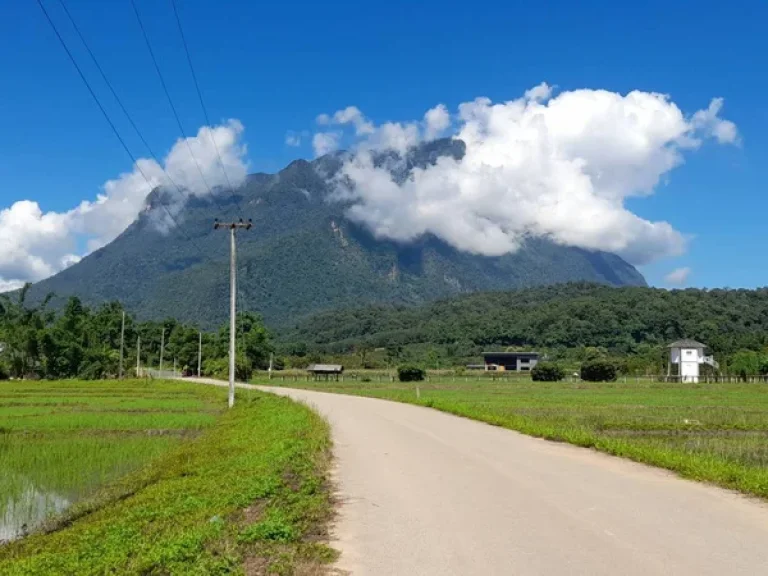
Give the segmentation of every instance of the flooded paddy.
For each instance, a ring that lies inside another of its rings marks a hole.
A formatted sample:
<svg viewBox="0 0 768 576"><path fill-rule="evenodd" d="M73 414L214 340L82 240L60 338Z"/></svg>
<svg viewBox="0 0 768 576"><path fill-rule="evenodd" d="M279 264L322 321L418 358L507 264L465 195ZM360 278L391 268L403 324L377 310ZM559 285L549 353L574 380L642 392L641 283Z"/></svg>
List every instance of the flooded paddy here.
<svg viewBox="0 0 768 576"><path fill-rule="evenodd" d="M70 382L0 382L0 542L15 539L35 530L48 520L64 512L72 505L95 494L101 487L139 468L184 440L195 437L204 428L212 424L221 406L205 388L198 389L187 384L134 381L116 382Z"/></svg>

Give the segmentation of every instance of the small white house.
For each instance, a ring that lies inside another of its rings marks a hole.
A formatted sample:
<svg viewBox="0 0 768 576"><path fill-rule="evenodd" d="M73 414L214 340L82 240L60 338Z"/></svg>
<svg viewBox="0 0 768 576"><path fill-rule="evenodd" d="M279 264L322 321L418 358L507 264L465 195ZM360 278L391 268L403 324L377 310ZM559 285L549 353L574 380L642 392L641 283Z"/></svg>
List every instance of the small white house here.
<svg viewBox="0 0 768 576"><path fill-rule="evenodd" d="M670 360L668 374L669 376L671 372L671 365L674 364L678 365L678 373L681 382L699 383L699 366L702 364L708 364L718 369L718 364L712 356L705 356L704 352L706 345L691 339L682 339L668 345L670 352Z"/></svg>

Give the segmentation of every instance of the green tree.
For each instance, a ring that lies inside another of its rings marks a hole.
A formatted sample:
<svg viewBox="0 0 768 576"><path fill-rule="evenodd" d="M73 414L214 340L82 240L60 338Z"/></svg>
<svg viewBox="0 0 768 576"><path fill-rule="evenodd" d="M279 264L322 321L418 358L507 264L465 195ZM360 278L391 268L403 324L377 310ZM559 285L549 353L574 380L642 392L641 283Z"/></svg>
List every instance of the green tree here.
<svg viewBox="0 0 768 576"><path fill-rule="evenodd" d="M747 381L748 377L759 375L762 362L762 358L759 353L751 350L742 350L735 353L729 360L728 365L730 372L743 381Z"/></svg>

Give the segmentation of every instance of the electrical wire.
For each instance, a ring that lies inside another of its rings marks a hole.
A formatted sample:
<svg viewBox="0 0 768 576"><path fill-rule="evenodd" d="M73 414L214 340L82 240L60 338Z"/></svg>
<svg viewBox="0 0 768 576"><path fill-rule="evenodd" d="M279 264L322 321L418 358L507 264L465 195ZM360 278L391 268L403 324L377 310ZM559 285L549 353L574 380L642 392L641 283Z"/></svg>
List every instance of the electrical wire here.
<svg viewBox="0 0 768 576"><path fill-rule="evenodd" d="M137 170L143 178L152 192L154 188L150 180L139 164L107 112L91 86L66 43L60 33L41 0L36 0L41 9L45 17L76 70L79 76L107 122L115 135ZM205 253L196 242L188 235L184 233L178 222L169 209L161 200L160 203L176 228L200 251L202 257Z"/></svg>
<svg viewBox="0 0 768 576"><path fill-rule="evenodd" d="M194 83L199 101L204 114L205 121L208 126L212 126L208 112L203 99L202 94L192 60L177 8L175 0L171 0L171 4L190 70ZM230 193L237 204L241 213L243 212L227 173L217 144L213 135L212 131L208 131L215 150L220 167L228 185Z"/></svg>
<svg viewBox="0 0 768 576"><path fill-rule="evenodd" d="M141 132L112 85L83 35L79 27L70 13L64 1L65 0L59 0L60 5L65 13L103 80L118 104L123 113L150 155L163 170L166 176L178 193L181 198L185 201L186 197L179 185L173 179L167 169L163 168L163 165Z"/></svg>
<svg viewBox="0 0 768 576"><path fill-rule="evenodd" d="M158 75L163 91L170 106L183 139L186 144L191 157L193 160L203 183L221 211L226 212L218 202L211 188L193 151L185 132L176 108L171 97L164 78L159 66L141 17L135 2L135 0L130 0L149 53L155 69Z"/></svg>

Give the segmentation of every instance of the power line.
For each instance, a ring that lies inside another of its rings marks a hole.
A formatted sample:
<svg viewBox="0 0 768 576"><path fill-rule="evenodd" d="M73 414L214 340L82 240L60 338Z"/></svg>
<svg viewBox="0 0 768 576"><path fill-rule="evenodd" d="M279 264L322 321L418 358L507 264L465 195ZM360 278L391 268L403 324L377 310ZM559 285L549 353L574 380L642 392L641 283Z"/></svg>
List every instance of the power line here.
<svg viewBox="0 0 768 576"><path fill-rule="evenodd" d="M207 108L204 103L196 72L195 71L178 12L175 0L171 0L171 3L178 28L196 90L201 107L203 111L206 123L210 127L212 126ZM212 131L209 131L210 137L215 149L218 161L227 183L230 193L237 204L240 211L242 212L242 208L237 197L234 193L234 189L229 178L226 170L217 144L213 135Z"/></svg>
<svg viewBox="0 0 768 576"><path fill-rule="evenodd" d="M162 87L180 131L189 151L190 155L194 162L202 181L208 190L211 197L222 212L226 212L217 201L213 192L204 175L201 167L194 153L184 130L179 116L171 97L164 78L158 64L147 33L135 2L135 0L129 0L132 6L152 61L159 78Z"/></svg>
<svg viewBox="0 0 768 576"><path fill-rule="evenodd" d="M59 41L99 109L123 148L130 158L133 164L146 182L150 190L153 191L153 186L150 180L139 164L122 137L95 93L73 55L50 16L41 0L37 0L37 2ZM181 230L176 219L161 199L160 203L177 229ZM199 246L192 238L185 234L185 237L200 251L201 255L205 253Z"/></svg>
<svg viewBox="0 0 768 576"><path fill-rule="evenodd" d="M183 201L186 197L180 187L173 179L167 169L163 168L163 165L141 132L112 85L83 35L80 29L68 10L64 0L58 0L61 6L90 57L105 83L132 127L141 141L148 151L151 156L163 170L167 178L176 189Z"/></svg>

